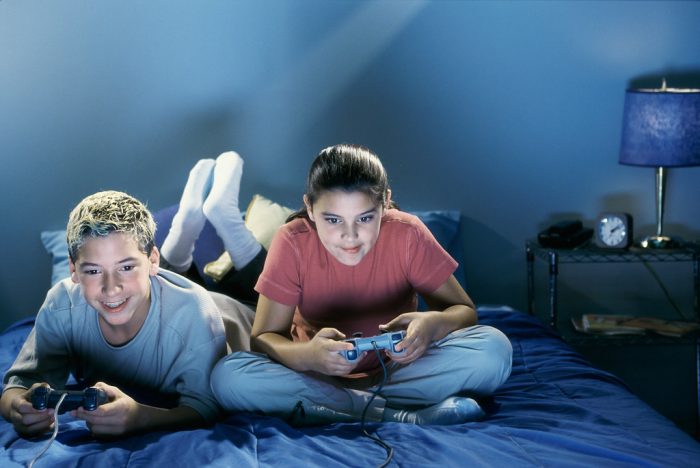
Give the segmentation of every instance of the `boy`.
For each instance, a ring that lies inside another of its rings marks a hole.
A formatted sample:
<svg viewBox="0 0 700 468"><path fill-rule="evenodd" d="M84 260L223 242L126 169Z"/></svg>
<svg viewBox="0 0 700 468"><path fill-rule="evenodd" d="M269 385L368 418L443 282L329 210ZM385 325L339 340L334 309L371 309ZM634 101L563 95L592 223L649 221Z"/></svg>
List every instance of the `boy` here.
<svg viewBox="0 0 700 468"><path fill-rule="evenodd" d="M219 408L211 392L209 379L212 366L227 353L226 332L221 312L229 308L232 314L250 323L249 311L232 299L214 295L181 276L159 268L159 253L154 243L155 224L150 213L141 202L122 192L108 191L94 194L81 201L70 214L67 229L67 239L70 259L70 276L50 289L37 317L35 325L15 362L5 376L0 411L21 436L33 436L51 429L54 422L54 409L35 410L31 402L31 391L42 384L62 390L71 371L80 384L98 387L106 393L108 401L91 412L79 407L72 416L85 420L92 433L99 436L110 436L160 428L191 427L213 422L219 414ZM174 407L164 408L137 402L126 390L159 395L159 406L169 406L163 403L168 395L176 399Z"/></svg>

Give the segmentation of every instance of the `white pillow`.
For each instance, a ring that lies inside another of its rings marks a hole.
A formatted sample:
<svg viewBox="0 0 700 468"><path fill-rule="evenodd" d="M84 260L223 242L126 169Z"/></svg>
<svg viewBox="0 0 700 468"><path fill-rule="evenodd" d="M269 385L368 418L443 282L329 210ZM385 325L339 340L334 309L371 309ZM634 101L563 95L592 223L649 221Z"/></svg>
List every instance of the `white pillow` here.
<svg viewBox="0 0 700 468"><path fill-rule="evenodd" d="M265 249L269 249L273 236L277 231L285 222L287 218L294 210L278 204L260 195L255 194L253 197L246 211L245 220L245 224L257 240Z"/></svg>
<svg viewBox="0 0 700 468"><path fill-rule="evenodd" d="M278 204L256 193L253 197L246 211L245 218L245 225L252 233L256 239L265 249L269 249L273 237L277 230L285 223L286 219L294 210ZM218 259L207 264L204 268L204 272L216 281L220 281L230 270L234 266L228 252L224 252Z"/></svg>

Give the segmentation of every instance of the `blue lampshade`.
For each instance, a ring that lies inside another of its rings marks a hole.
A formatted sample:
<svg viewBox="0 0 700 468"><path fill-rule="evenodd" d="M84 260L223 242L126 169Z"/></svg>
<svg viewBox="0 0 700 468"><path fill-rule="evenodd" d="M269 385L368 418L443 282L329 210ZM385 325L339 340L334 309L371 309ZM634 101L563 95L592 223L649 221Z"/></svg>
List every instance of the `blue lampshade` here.
<svg viewBox="0 0 700 468"><path fill-rule="evenodd" d="M629 165L663 167L700 166L700 89L685 89L663 88L661 89L634 89L626 91L621 148L618 163Z"/></svg>

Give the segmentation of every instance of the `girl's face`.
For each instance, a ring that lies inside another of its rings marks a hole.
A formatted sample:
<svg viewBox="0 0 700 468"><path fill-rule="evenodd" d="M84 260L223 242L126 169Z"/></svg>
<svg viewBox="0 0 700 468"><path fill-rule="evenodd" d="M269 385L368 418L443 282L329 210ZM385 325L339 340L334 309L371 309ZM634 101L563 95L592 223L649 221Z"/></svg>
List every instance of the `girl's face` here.
<svg viewBox="0 0 700 468"><path fill-rule="evenodd" d="M361 191L349 192L338 190L324 192L311 207L305 195L304 200L309 217L315 224L320 239L325 248L340 262L345 265L356 266L375 244L379 234L383 207L375 205L368 195ZM387 194L387 204L389 199L389 194Z"/></svg>

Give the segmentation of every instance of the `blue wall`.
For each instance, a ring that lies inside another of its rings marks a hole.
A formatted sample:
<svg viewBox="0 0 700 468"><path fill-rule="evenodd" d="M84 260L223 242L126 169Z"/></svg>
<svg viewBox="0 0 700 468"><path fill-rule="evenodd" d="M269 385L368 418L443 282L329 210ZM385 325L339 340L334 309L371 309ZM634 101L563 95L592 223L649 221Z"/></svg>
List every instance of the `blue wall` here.
<svg viewBox="0 0 700 468"><path fill-rule="evenodd" d="M525 308L524 242L553 221L574 216L590 224L602 210L627 210L634 215L638 233L650 233L654 227L653 170L617 164L624 90L631 84L658 84L664 75L672 86L700 86L700 2L636 2L282 1L36 1L0 0L0 185L3 195L0 264L0 328L37 310L49 285L49 260L38 238L42 230L63 228L69 210L85 195L106 188L123 189L148 202L154 210L177 201L190 167L197 159L235 148L246 160L241 200L257 192L295 207L299 202L308 163L320 148L338 142L358 142L375 149L386 163L396 198L405 209L449 208L462 211L469 292L478 303L505 303ZM670 171L666 230L690 239L699 238L700 167ZM561 278L564 294L583 311L617 306L617 287L605 283L593 294L586 282L600 275L593 271ZM663 297L644 269L632 273L634 289L620 300L625 307L666 305ZM691 290L687 272L670 279L671 294L689 311Z"/></svg>

